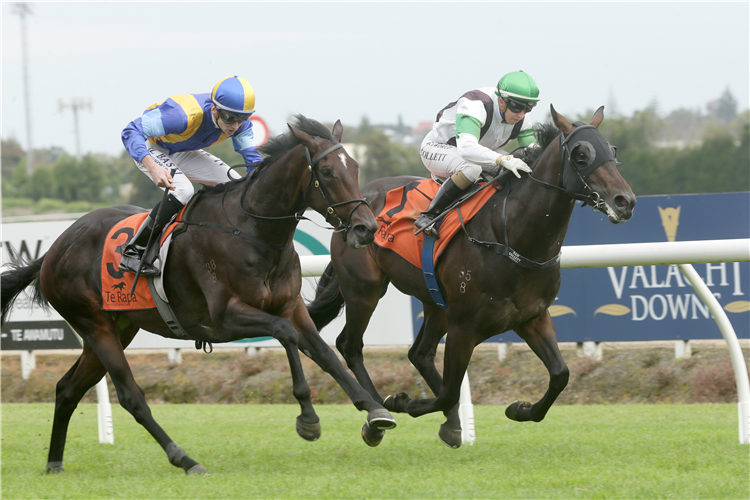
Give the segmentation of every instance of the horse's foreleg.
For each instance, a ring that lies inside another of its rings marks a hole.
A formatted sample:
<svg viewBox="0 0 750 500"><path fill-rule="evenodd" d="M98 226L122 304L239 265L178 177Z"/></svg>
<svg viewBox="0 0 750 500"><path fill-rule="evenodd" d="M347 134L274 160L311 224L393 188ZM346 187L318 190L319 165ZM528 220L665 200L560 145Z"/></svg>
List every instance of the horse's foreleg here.
<svg viewBox="0 0 750 500"><path fill-rule="evenodd" d="M273 327L272 336L278 340L285 349L293 378L293 394L300 404L301 412L297 419L296 429L299 436L308 441L315 441L321 436L321 428L319 419L313 408L311 400L311 391L304 375L299 354L299 334L289 321L279 317Z"/></svg>
<svg viewBox="0 0 750 500"><path fill-rule="evenodd" d="M215 324L219 325L218 334L222 342L227 342L240 339L267 336L271 336L280 342L285 350L290 367L293 385L292 393L300 404L301 413L297 418L296 430L299 436L309 441L314 441L318 439L321 433L319 419L313 407L311 400L311 391L305 377L299 355L299 334L290 321L284 317L273 315L252 307L237 299L233 299L228 303L219 304L211 316Z"/></svg>
<svg viewBox="0 0 750 500"><path fill-rule="evenodd" d="M569 371L558 348L555 329L549 313L547 312L515 329L516 333L522 338L542 361L549 372L550 380L548 389L543 397L535 404L517 400L507 407L506 416L512 420L521 421L533 421L538 422L544 419L549 409L568 383Z"/></svg>
<svg viewBox="0 0 750 500"><path fill-rule="evenodd" d="M428 399L413 399L407 405L406 410L411 416L416 417L436 411L443 411L446 415L459 403L461 384L473 352L474 344L468 342L465 338L460 343L456 338L457 334L449 330L446 339L444 362L444 371L441 385L436 398Z"/></svg>
<svg viewBox="0 0 750 500"><path fill-rule="evenodd" d="M364 410L368 412L367 424L381 430L396 428L396 422L387 410L379 403L360 385L355 380L346 370L330 347L320 336L301 299L293 315L293 323L300 332L299 344L300 350L318 364L321 368L332 376L352 401L356 408L360 411Z"/></svg>
<svg viewBox="0 0 750 500"><path fill-rule="evenodd" d="M364 344L363 337L372 315L381 297L386 293L388 282L385 276L375 263L367 251L361 250L352 251L344 248L346 258L333 259L335 269L340 288L346 304L346 325L336 341L337 348L359 383L372 397L378 404L382 404L383 400L371 379L364 364L363 351ZM333 239L331 252L335 251Z"/></svg>
<svg viewBox="0 0 750 500"><path fill-rule="evenodd" d="M447 328L444 313L435 307L428 306L424 307L424 322L417 338L409 351L409 360L415 366L434 394L439 394L443 379L435 366L435 358L438 345ZM441 426L439 433L440 439L448 446L452 448L458 448L462 445L461 436L461 426L458 403L449 410L443 412L447 420Z"/></svg>
<svg viewBox="0 0 750 500"><path fill-rule="evenodd" d="M176 444L156 422L153 417L146 401L143 390L136 383L124 353L121 341L111 320L82 320L77 318L70 323L81 335L109 374L117 392L119 402L154 438L165 451L171 464L177 467L181 467L188 474L207 474L207 469L190 458L180 446Z"/></svg>

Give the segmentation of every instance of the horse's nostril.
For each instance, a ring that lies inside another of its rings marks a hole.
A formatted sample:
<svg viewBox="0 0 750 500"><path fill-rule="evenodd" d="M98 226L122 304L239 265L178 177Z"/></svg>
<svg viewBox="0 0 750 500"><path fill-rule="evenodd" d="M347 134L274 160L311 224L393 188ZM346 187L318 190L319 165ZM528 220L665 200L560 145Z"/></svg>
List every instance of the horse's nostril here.
<svg viewBox="0 0 750 500"><path fill-rule="evenodd" d="M628 202L626 198L622 196L616 196L615 201L618 206L623 208L627 206L628 206Z"/></svg>
<svg viewBox="0 0 750 500"><path fill-rule="evenodd" d="M359 224L354 227L354 229L355 233L361 236L367 236L373 234L374 234L375 230L373 229L368 228L367 226L363 224Z"/></svg>

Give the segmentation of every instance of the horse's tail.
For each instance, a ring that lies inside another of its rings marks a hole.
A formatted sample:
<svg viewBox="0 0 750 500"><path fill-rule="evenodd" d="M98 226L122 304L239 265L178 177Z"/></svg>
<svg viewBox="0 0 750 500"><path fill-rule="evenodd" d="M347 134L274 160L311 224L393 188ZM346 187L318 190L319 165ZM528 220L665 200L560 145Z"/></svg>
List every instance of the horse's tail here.
<svg viewBox="0 0 750 500"><path fill-rule="evenodd" d="M313 301L307 305L308 311L315 324L317 329L320 330L340 315L344 305L344 298L340 291L338 278L333 267L333 263L329 263L317 284L316 295Z"/></svg>
<svg viewBox="0 0 750 500"><path fill-rule="evenodd" d="M2 308L1 310L0 323L4 324L8 318L14 302L18 295L26 289L33 281L33 289L31 292L31 297L32 303L37 305L46 310L49 309L49 304L41 289L40 272L44 258L43 256L27 264L23 262L14 263L9 265L9 269L0 275L0 300Z"/></svg>

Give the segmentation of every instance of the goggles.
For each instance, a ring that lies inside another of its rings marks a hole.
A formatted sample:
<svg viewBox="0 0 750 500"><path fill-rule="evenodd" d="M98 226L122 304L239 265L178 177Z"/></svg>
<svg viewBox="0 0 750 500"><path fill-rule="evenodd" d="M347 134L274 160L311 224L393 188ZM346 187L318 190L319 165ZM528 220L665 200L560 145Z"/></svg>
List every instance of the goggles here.
<svg viewBox="0 0 750 500"><path fill-rule="evenodd" d="M511 98L505 98L503 99L507 106L510 111L514 113L519 113L523 111L527 113L531 112L537 103L535 102L529 102L525 103L523 102L517 101Z"/></svg>
<svg viewBox="0 0 750 500"><path fill-rule="evenodd" d="M228 124L233 124L239 122L244 122L249 119L252 113L248 114L238 114L230 113L224 110L217 108L218 113L221 120Z"/></svg>

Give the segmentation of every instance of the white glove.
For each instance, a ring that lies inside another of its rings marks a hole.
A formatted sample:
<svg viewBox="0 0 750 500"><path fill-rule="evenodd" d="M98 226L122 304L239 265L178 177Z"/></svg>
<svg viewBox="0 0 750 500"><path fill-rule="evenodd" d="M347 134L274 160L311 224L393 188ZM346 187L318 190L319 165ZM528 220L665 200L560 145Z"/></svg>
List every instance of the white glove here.
<svg viewBox="0 0 750 500"><path fill-rule="evenodd" d="M510 155L505 155L497 157L496 164L509 170L518 178L522 177L519 172L520 171L530 173L532 170L526 163L521 160Z"/></svg>

